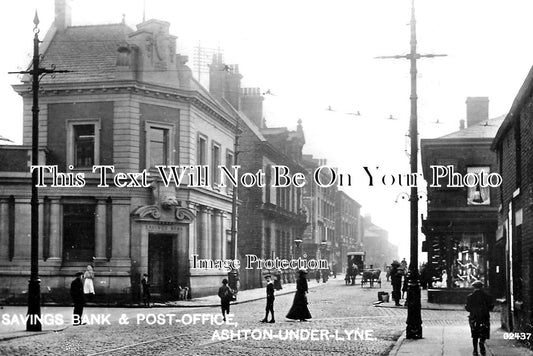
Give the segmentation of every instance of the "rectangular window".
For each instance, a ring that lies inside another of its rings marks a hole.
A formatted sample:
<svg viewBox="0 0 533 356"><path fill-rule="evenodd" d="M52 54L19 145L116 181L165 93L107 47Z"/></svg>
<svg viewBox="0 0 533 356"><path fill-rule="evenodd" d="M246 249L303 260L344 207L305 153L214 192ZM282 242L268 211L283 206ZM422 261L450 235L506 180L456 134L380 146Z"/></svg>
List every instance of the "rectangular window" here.
<svg viewBox="0 0 533 356"><path fill-rule="evenodd" d="M232 151L226 150L226 168L227 168L229 172L233 172L232 166L235 164L234 159L234 155ZM225 184L227 185L226 190L227 194L232 194L234 188L228 178L225 179Z"/></svg>
<svg viewBox="0 0 533 356"><path fill-rule="evenodd" d="M75 156L74 159L75 167L92 167L95 161L95 127L91 124L86 125L74 125L74 152Z"/></svg>
<svg viewBox="0 0 533 356"><path fill-rule="evenodd" d="M86 262L91 261L95 253L95 205L86 203L84 204L63 204L63 255L64 261L73 262Z"/></svg>
<svg viewBox="0 0 533 356"><path fill-rule="evenodd" d="M269 165L267 165L265 170L266 176L266 183L264 188L265 190L265 202L267 203L271 203L271 199L272 171L272 167L269 163Z"/></svg>
<svg viewBox="0 0 533 356"><path fill-rule="evenodd" d="M67 120L67 165L71 165L78 169L83 169L92 168L93 165L99 164L99 140L100 124L99 120L90 119L92 120Z"/></svg>
<svg viewBox="0 0 533 356"><path fill-rule="evenodd" d="M168 153L167 149L168 145L168 129L154 128L153 126L150 130L150 143L149 141L150 149L150 166L161 165L166 164L168 160Z"/></svg>
<svg viewBox="0 0 533 356"><path fill-rule="evenodd" d="M220 171L218 167L221 163L221 157L220 155L221 149L219 144L213 142L212 145L212 158L211 156L212 165L211 169L212 185L213 188L217 187L220 182Z"/></svg>
<svg viewBox="0 0 533 356"><path fill-rule="evenodd" d="M197 164L200 165L206 165L207 163L207 139L205 136L199 135L198 137L197 158Z"/></svg>
<svg viewBox="0 0 533 356"><path fill-rule="evenodd" d="M467 194L467 205L490 205L490 188L487 181L488 175L490 172L490 167L467 167L467 175L471 175L471 177L475 177L477 178L468 179L468 183L472 185L476 183L474 187L468 187Z"/></svg>
<svg viewBox="0 0 533 356"><path fill-rule="evenodd" d="M173 162L171 138L173 137L173 126L157 122L146 122L146 168L152 168L158 165L167 165Z"/></svg>

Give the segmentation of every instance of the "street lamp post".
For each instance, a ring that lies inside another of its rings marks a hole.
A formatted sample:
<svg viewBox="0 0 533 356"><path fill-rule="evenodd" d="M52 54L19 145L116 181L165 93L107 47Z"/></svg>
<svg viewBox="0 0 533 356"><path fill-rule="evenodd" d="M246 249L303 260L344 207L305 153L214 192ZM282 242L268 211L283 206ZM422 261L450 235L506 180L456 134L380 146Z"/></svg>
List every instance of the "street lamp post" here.
<svg viewBox="0 0 533 356"><path fill-rule="evenodd" d="M39 219L38 182L38 169L32 169L40 163L38 158L39 150L39 81L41 77L47 74L63 73L71 72L67 70L56 70L54 65L52 69L40 68L39 39L39 19L36 11L34 21L33 57L31 69L26 71L8 72L8 74L30 74L32 78L32 154L31 207L31 257L30 277L28 287L28 307L26 327L26 331L42 331L40 302L41 298L40 289L40 283L38 263L39 239Z"/></svg>
<svg viewBox="0 0 533 356"><path fill-rule="evenodd" d="M42 326L39 319L41 314L40 307L40 282L38 266L39 223L38 210L38 190L37 186L38 182L37 170L35 168L32 173L31 202L31 271L28 289L28 314L29 316L26 327L26 331L42 331ZM39 20L36 12L34 22L35 26L34 31L34 47L32 77L32 92L33 96L32 117L32 166L38 166L38 148L39 142L38 133L39 107L38 103L39 79L39 32L38 28ZM37 320L31 320L33 316Z"/></svg>
<svg viewBox="0 0 533 356"><path fill-rule="evenodd" d="M411 187L410 202L410 262L408 276L407 304L408 308L406 327L406 339L418 339L422 338L421 302L420 297L420 289L418 267L418 190L416 185ZM376 58L408 59L410 63L411 91L410 96L411 109L410 116L410 127L409 131L410 141L410 160L411 174L416 175L418 168L418 140L417 117L417 60L421 58L429 58L446 56L441 54L428 54L422 55L417 53L416 24L414 0L412 0L411 20L410 25L411 30L410 45L410 53L406 55L399 55L378 57Z"/></svg>

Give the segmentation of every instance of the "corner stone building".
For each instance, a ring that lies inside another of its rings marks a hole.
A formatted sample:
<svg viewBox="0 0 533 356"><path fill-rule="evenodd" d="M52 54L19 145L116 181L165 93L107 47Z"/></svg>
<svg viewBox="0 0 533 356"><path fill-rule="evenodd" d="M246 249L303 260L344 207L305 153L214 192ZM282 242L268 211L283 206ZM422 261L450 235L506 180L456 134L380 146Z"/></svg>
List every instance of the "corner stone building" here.
<svg viewBox="0 0 533 356"><path fill-rule="evenodd" d="M236 118L192 78L186 57L176 54L176 37L169 34L169 23L156 20L143 22L134 30L123 24L71 27L69 10L64 1L56 1L56 19L40 47L45 59L41 66L49 68L52 64L72 72L41 80L39 124L40 164L55 165L59 173L85 173L86 184L82 187L51 187L51 178L46 180L47 187L39 189L40 214L39 261L42 292L67 289L76 271L84 270L88 264L94 264L96 295L139 295L140 275L149 272L153 294L171 297L180 286L188 286L193 297L215 293L226 271L191 269L192 254L214 259L230 257L231 190L211 184L208 176L200 178L207 187L189 187L186 181L179 187L163 186L155 165L203 165L215 167L233 152ZM26 78L15 89L24 99L24 134L22 146L0 146L0 293L11 295L21 294L26 290L30 269L30 214L31 176L29 172L31 146L31 93L27 90L30 79ZM150 187L117 188L109 178L109 187L98 187L98 174L92 172L92 165L113 165L116 172L149 172Z"/></svg>

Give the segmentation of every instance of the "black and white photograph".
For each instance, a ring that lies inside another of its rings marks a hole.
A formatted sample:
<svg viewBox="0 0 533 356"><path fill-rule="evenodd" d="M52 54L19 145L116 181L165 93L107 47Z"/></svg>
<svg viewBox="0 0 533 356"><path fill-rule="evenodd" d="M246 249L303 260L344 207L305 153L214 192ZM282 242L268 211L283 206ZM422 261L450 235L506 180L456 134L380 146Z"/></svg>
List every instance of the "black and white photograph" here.
<svg viewBox="0 0 533 356"><path fill-rule="evenodd" d="M0 340L0 355L359 355L394 356L533 355L533 51L533 2L526 0L307 0L194 0L8 0L0 3L0 27L5 41L0 61Z"/></svg>

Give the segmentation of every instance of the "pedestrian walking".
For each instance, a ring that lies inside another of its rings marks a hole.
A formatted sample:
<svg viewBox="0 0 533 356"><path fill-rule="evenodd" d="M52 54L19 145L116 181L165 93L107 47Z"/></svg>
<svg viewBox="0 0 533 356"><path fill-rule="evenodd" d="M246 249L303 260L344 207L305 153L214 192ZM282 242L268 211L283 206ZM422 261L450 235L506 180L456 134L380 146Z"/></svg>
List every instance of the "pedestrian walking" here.
<svg viewBox="0 0 533 356"><path fill-rule="evenodd" d="M75 275L76 278L72 281L70 291L71 297L74 304L73 317L73 326L82 325L86 323L82 323L82 318L83 310L85 302L84 295L84 288L82 278L85 272L77 272Z"/></svg>
<svg viewBox="0 0 533 356"><path fill-rule="evenodd" d="M408 267L408 264L405 258L403 258L401 262L401 266L404 271L406 271Z"/></svg>
<svg viewBox="0 0 533 356"><path fill-rule="evenodd" d="M88 265L86 270L84 273L84 286L83 288L86 299L91 301L95 293L93 279L94 281L94 273L93 269L91 265Z"/></svg>
<svg viewBox="0 0 533 356"><path fill-rule="evenodd" d="M281 277L282 273L281 269L276 270L276 271L274 276L270 276L272 281L273 281L273 285L275 290L281 290L282 288L281 281Z"/></svg>
<svg viewBox="0 0 533 356"><path fill-rule="evenodd" d="M315 272L315 278L318 284L319 282L320 284L321 273L322 272L318 269L316 269Z"/></svg>
<svg viewBox="0 0 533 356"><path fill-rule="evenodd" d="M146 273L144 273L141 282L142 288L143 300L144 306L149 308L150 306L150 301L151 297L150 290L150 283L148 277L150 276Z"/></svg>
<svg viewBox="0 0 533 356"><path fill-rule="evenodd" d="M221 308L224 322L225 320L226 322L226 318L225 316L230 313L230 301L232 300L233 294L232 290L227 286L228 282L227 278L222 280L222 285L219 289L218 294L221 300Z"/></svg>
<svg viewBox="0 0 533 356"><path fill-rule="evenodd" d="M321 272L323 283L326 283L328 281L330 272L329 266L327 269L323 270L321 270Z"/></svg>
<svg viewBox="0 0 533 356"><path fill-rule="evenodd" d="M308 286L306 276L308 271L301 269L299 272L299 277L297 281L297 290L294 297L293 304L286 317L286 318L295 320L306 321L312 317L307 306L308 304L306 294L308 291Z"/></svg>
<svg viewBox="0 0 533 356"><path fill-rule="evenodd" d="M408 288L408 280L406 270L400 269L401 273L403 277L402 290L402 298L400 299L405 299L405 293L407 292Z"/></svg>
<svg viewBox="0 0 533 356"><path fill-rule="evenodd" d="M392 294L392 298L395 302L395 306L400 306L401 293L402 275L400 268L401 264L397 261L393 261L391 265L391 271L390 275L391 283L393 289Z"/></svg>
<svg viewBox="0 0 533 356"><path fill-rule="evenodd" d="M479 343L479 350L482 356L486 354L485 346L485 342L490 336L490 312L494 307L491 296L482 290L484 284L480 281L476 281L471 285L475 288L474 292L467 296L467 300L465 308L469 313L469 322L471 333L473 348L473 355L478 355L478 341Z"/></svg>
<svg viewBox="0 0 533 356"><path fill-rule="evenodd" d="M261 320L262 323L275 323L274 312L274 302L275 298L274 293L275 287L274 289L274 284L270 275L266 275L265 278L267 283L266 290L267 297L266 302L266 313L264 319ZM270 321L268 321L268 315L270 311L272 317Z"/></svg>

